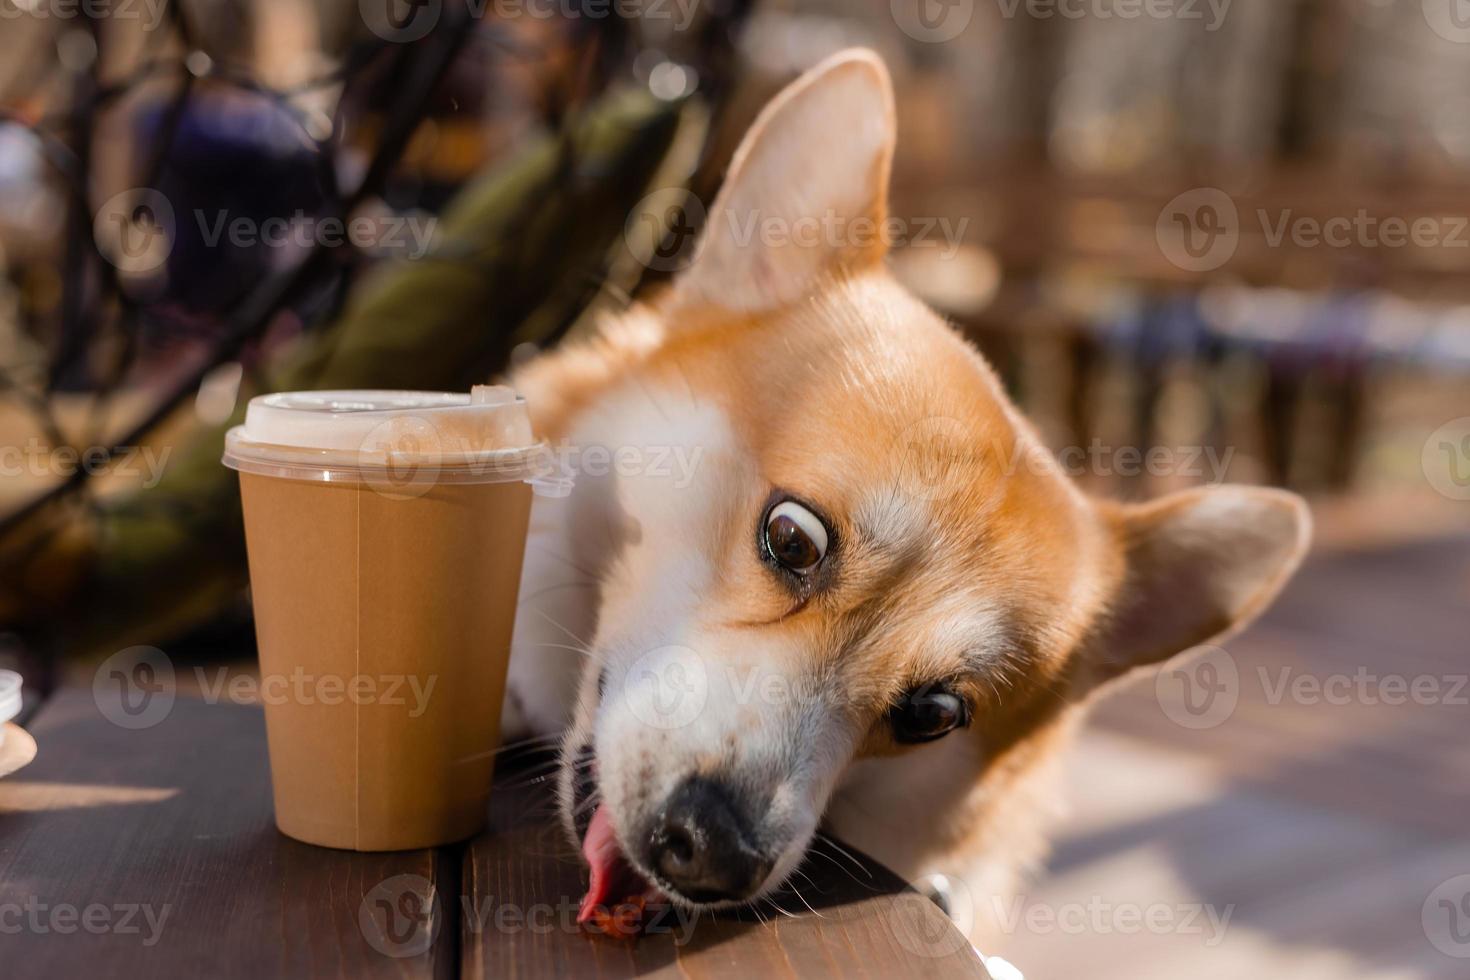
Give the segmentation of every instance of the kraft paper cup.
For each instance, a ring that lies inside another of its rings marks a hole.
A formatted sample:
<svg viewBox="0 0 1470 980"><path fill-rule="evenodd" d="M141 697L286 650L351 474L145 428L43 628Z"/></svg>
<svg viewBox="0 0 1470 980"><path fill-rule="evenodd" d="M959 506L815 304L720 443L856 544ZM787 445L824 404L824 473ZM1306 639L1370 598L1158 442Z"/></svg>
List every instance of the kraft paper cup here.
<svg viewBox="0 0 1470 980"><path fill-rule="evenodd" d="M244 424L227 433L224 465L239 470L277 824L282 833L309 843L365 851L425 848L473 836L485 822L532 493L564 495L570 485L547 476L545 449L534 442L525 403L509 389L484 387L464 394L384 391L297 392L253 398Z"/></svg>

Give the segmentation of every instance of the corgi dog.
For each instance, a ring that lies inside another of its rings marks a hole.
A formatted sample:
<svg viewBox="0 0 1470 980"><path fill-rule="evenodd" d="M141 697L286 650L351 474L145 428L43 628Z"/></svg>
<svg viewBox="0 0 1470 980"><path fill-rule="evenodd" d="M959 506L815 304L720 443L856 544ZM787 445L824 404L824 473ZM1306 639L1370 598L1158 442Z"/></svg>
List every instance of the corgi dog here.
<svg viewBox="0 0 1470 980"><path fill-rule="evenodd" d="M885 267L886 196L897 131L892 85L881 59L864 49L836 54L791 84L763 110L739 147L690 261L663 293L611 318L594 337L529 362L511 381L527 397L540 438L581 454L575 492L534 504L505 712L507 734L563 733L558 780L561 818L590 865L584 909L653 891L686 910L748 904L781 887L822 831L861 849L910 881L941 873L975 896L1005 896L1042 856L1057 759L1090 701L1113 681L1239 629L1273 600L1308 548L1310 515L1299 497L1269 488L1223 487L1185 491L1139 506L1089 498L1068 479L975 349L896 281ZM972 939L987 935L987 916L970 915Z"/></svg>

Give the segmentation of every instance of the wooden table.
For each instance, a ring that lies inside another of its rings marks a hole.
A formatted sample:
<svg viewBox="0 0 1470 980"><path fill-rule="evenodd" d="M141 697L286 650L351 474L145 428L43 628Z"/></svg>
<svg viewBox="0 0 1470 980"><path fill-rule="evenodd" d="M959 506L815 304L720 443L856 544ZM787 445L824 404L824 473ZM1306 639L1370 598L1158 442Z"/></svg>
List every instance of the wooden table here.
<svg viewBox="0 0 1470 980"><path fill-rule="evenodd" d="M1466 637L1470 635L1470 532L1404 539L1400 529L1427 523L1423 506L1393 512L1319 513L1319 547L1279 602L1250 633L1226 644L1238 671L1236 707L1216 725L1188 729L1165 716L1152 678L1131 685L1102 704L1068 760L1071 815L1052 835L1056 846L1046 872L1027 887L1016 918L1022 925L991 950L1024 967L1029 978L1084 977L1088 980L1237 980L1254 977L1299 980L1466 980L1470 973L1464 932L1451 933L1448 910L1434 895L1446 882L1470 873L1470 687ZM1142 930L1093 927L1065 932L1027 914L1096 907L1107 910L1154 909L1200 916L1191 926ZM1395 678L1426 679L1439 694L1416 704L1386 686ZM1351 687L1283 689L1283 678L1314 683L1351 680ZM1356 526L1348 540L1327 541L1345 517ZM1223 930L1208 924L1209 914L1230 916Z"/></svg>
<svg viewBox="0 0 1470 980"><path fill-rule="evenodd" d="M800 890L810 909L790 893L775 898L787 911L668 922L665 929L631 943L587 934L573 923L585 882L582 866L556 823L549 786L525 766L503 765L488 832L467 844L423 851L365 854L313 847L285 838L274 828L261 710L177 693L164 719L132 731L104 718L90 689L67 686L33 711L26 724L41 747L35 762L0 783L0 978L32 978L405 977L669 976L688 977L987 977L971 947L934 906L872 860L827 852L808 860Z"/></svg>

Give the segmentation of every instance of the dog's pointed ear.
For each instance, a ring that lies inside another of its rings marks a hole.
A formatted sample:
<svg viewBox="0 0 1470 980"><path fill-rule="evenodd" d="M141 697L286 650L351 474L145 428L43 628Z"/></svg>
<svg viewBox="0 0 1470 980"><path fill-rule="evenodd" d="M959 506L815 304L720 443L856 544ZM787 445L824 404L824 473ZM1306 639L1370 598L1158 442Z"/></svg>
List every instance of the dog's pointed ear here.
<svg viewBox="0 0 1470 980"><path fill-rule="evenodd" d="M797 79L763 109L736 152L722 188L709 211L693 263L675 282L675 298L688 304L709 303L737 312L757 312L786 304L802 297L824 273L880 261L885 252L884 225L896 127L891 80L881 58L867 49L851 49L832 56Z"/></svg>
<svg viewBox="0 0 1470 980"><path fill-rule="evenodd" d="M1301 498L1285 491L1232 486L1176 493L1147 504L1125 507L1116 513L1126 564L1123 586L1104 627L1085 647L1084 687L1089 689L1137 668L1157 664L1184 650L1224 637L1247 625L1271 602L1294 572L1308 549L1311 530L1310 512Z"/></svg>

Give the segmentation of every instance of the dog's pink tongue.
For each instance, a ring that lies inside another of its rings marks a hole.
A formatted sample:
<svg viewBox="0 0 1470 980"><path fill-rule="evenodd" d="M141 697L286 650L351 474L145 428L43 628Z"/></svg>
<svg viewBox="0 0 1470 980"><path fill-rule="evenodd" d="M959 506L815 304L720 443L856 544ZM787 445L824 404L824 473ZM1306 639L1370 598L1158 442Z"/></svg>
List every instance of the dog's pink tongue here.
<svg viewBox="0 0 1470 980"><path fill-rule="evenodd" d="M598 805L583 840L582 851L590 869L590 878L588 890L581 902L577 922L587 922L596 907L605 906L623 861L606 805Z"/></svg>

